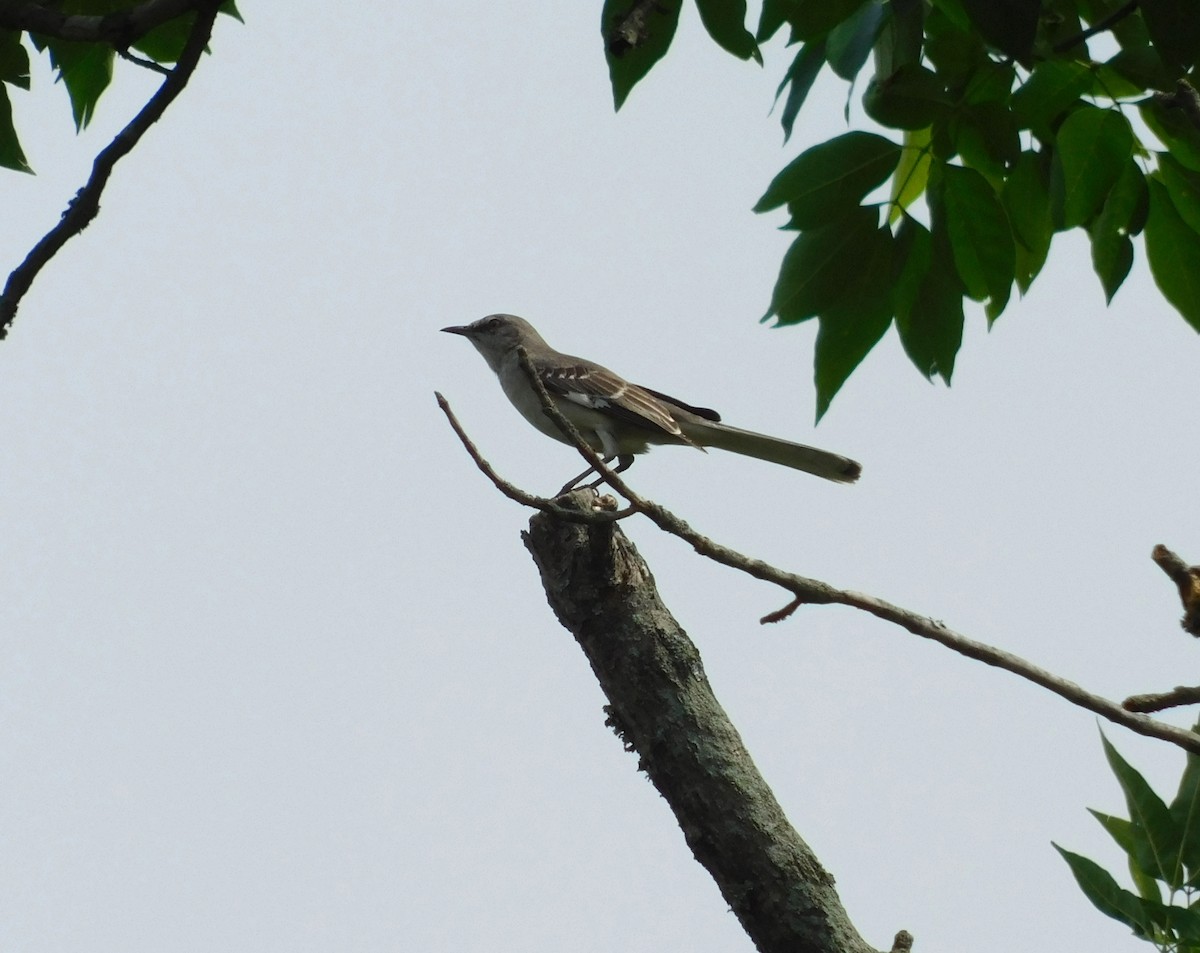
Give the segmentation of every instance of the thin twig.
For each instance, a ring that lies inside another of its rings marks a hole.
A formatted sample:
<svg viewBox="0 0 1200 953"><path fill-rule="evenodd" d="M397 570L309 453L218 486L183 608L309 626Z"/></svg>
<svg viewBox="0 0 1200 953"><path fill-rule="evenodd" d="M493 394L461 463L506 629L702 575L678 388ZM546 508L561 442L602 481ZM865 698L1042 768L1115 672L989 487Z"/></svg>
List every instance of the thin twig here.
<svg viewBox="0 0 1200 953"><path fill-rule="evenodd" d="M121 58L133 64L168 77L172 73L172 69L150 59L131 53L128 49L121 49L116 52Z"/></svg>
<svg viewBox="0 0 1200 953"><path fill-rule="evenodd" d="M1139 0L1131 0L1087 29L1060 42L1053 47L1054 53L1063 53L1097 35L1110 29L1123 19L1131 14L1137 9Z"/></svg>
<svg viewBox="0 0 1200 953"><path fill-rule="evenodd" d="M116 163L134 148L153 123L159 119L173 100L182 92L195 69L211 35L220 0L201 0L195 4L197 16L179 60L158 90L138 113L95 158L91 175L69 204L59 221L30 251L23 262L10 274L0 297L0 341L5 338L21 300L40 271L70 238L80 233L98 214L100 197Z"/></svg>
<svg viewBox="0 0 1200 953"><path fill-rule="evenodd" d="M619 510L569 509L559 505L552 500L531 494L502 478L482 455L454 414L448 402L441 393L434 391L437 402L463 446L477 466L504 495L518 503L575 522L596 523L611 522L622 519L636 512L632 507ZM605 496L600 502L613 499Z"/></svg>

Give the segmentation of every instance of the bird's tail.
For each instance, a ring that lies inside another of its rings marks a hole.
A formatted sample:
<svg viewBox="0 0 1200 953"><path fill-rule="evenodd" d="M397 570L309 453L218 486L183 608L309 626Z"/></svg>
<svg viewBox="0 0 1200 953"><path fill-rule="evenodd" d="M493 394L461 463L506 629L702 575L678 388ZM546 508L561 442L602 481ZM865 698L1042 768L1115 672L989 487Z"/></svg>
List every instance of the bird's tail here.
<svg viewBox="0 0 1200 953"><path fill-rule="evenodd" d="M703 421L681 426L685 435L693 442L703 447L714 447L804 471L828 480L845 483L855 482L860 476L862 466L854 460L823 450L711 421Z"/></svg>

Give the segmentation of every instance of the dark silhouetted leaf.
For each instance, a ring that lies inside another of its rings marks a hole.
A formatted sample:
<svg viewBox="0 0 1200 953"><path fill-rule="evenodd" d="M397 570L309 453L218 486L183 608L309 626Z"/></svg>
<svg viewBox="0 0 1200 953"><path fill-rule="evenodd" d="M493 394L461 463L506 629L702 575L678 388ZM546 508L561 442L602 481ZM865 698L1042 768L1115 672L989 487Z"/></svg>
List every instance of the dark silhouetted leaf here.
<svg viewBox="0 0 1200 953"><path fill-rule="evenodd" d="M149 31L132 44L134 48L156 62L169 64L176 63L185 46L192 27L195 21L195 13L190 13L172 19Z"/></svg>
<svg viewBox="0 0 1200 953"><path fill-rule="evenodd" d="M776 101L785 87L791 86L781 116L781 122L785 135L785 142L790 138L795 120L821 68L825 62L825 47L824 40L805 44L800 48L776 94Z"/></svg>
<svg viewBox="0 0 1200 953"><path fill-rule="evenodd" d="M857 206L864 196L887 179L897 166L901 150L897 144L874 134L862 132L851 132L810 148L786 166L773 180L754 208L754 212L765 212L787 203L795 227L810 228L821 225Z"/></svg>
<svg viewBox="0 0 1200 953"><path fill-rule="evenodd" d="M887 330L892 320L891 300L895 271L893 252L894 239L890 230L885 227L875 230L869 242L861 249L855 277L850 292L820 314L814 359L814 378L817 392L816 419L818 423L828 409L833 398L845 381Z"/></svg>
<svg viewBox="0 0 1200 953"><path fill-rule="evenodd" d="M97 102L111 81L114 55L112 48L97 44L52 40L47 42L52 64L57 70L68 91L77 130L85 128L92 118Z"/></svg>
<svg viewBox="0 0 1200 953"><path fill-rule="evenodd" d="M764 0L756 33L756 40L761 44L771 39L779 29L789 18L798 5L798 0Z"/></svg>
<svg viewBox="0 0 1200 953"><path fill-rule="evenodd" d="M695 0L702 23L712 39L725 50L742 59L753 59L761 64L762 58L754 36L745 28L746 8L745 0Z"/></svg>
<svg viewBox="0 0 1200 953"><path fill-rule="evenodd" d="M1038 64L1029 77L1012 96L1012 108L1021 128L1028 128L1045 141L1051 141L1053 122L1081 97L1090 88L1092 76L1085 64L1066 60L1047 60Z"/></svg>
<svg viewBox="0 0 1200 953"><path fill-rule="evenodd" d="M1027 59L1032 50L1037 28L1041 4L1040 0L962 0L962 5L987 42L1009 56L1021 61Z"/></svg>
<svg viewBox="0 0 1200 953"><path fill-rule="evenodd" d="M1139 6L1154 46L1168 69L1177 75L1187 72L1195 65L1200 54L1200 14L1195 3L1178 0L1140 0Z"/></svg>
<svg viewBox="0 0 1200 953"><path fill-rule="evenodd" d="M1128 122L1118 111L1085 107L1070 114L1058 130L1056 155L1062 172L1062 228L1070 228L1087 223L1096 213L1132 155L1133 135Z"/></svg>
<svg viewBox="0 0 1200 953"><path fill-rule="evenodd" d="M18 171L31 173L32 169L27 162L17 136L12 120L11 105L6 87L0 82L0 166Z"/></svg>
<svg viewBox="0 0 1200 953"><path fill-rule="evenodd" d="M889 76L903 66L920 63L924 41L925 7L924 0L892 0L884 4L884 16L874 48L876 72Z"/></svg>
<svg viewBox="0 0 1200 953"><path fill-rule="evenodd" d="M910 130L927 128L947 110L949 100L940 78L926 67L914 64L900 68L894 75L882 78L877 75L871 79L863 98L864 109L870 117L880 124L892 128Z"/></svg>
<svg viewBox="0 0 1200 953"><path fill-rule="evenodd" d="M806 0L795 5L787 17L791 25L793 37L806 42L823 36L839 24L848 19L867 0Z"/></svg>
<svg viewBox="0 0 1200 953"><path fill-rule="evenodd" d="M1167 300L1195 330L1200 331L1200 269L1195 265L1200 259L1200 234L1190 228L1178 213L1167 189L1162 183L1153 176L1149 179L1150 196L1150 209L1145 231L1146 251L1152 274L1157 285Z"/></svg>
<svg viewBox="0 0 1200 953"><path fill-rule="evenodd" d="M984 44L975 32L962 26L949 17L946 10L940 6L935 6L929 12L925 20L926 32L925 50L929 60L947 83L954 87L962 87L982 62L988 61L988 55Z"/></svg>
<svg viewBox="0 0 1200 953"><path fill-rule="evenodd" d="M881 0L869 0L859 10L832 30L827 38L826 57L833 71L845 80L853 81L865 63L875 43L885 18L885 7Z"/></svg>
<svg viewBox="0 0 1200 953"><path fill-rule="evenodd" d="M1188 880L1193 887L1200 871L1200 756L1188 751L1185 768L1175 797L1168 807L1181 835L1182 858L1189 875ZM1200 725L1192 729L1197 732Z"/></svg>
<svg viewBox="0 0 1200 953"><path fill-rule="evenodd" d="M871 249L878 223L878 212L873 209L861 207L821 227L801 232L785 254L769 308L763 320L776 316L780 324L793 324L812 318L832 307L853 288L863 258Z"/></svg>
<svg viewBox="0 0 1200 953"><path fill-rule="evenodd" d="M633 88L666 53L675 34L683 0L657 0L651 3L640 0L605 0L602 15L602 30L614 99L615 108L619 110Z"/></svg>
<svg viewBox="0 0 1200 953"><path fill-rule="evenodd" d="M0 81L28 90L30 86L30 66L28 53L21 41L20 31L10 31L0 30Z"/></svg>

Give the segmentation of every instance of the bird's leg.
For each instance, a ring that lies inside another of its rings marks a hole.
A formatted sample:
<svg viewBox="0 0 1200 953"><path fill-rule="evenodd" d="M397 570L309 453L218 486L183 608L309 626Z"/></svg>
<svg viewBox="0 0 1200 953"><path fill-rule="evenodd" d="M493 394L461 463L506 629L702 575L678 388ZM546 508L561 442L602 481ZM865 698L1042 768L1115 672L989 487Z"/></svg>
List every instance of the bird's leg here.
<svg viewBox="0 0 1200 953"><path fill-rule="evenodd" d="M621 473L632 465L635 457L631 454L619 455L621 456L612 455L602 458L603 463L609 464L613 459L617 459L617 466L613 469L613 473ZM596 471L596 467L590 467L565 484L557 495L562 495L576 488L581 481ZM598 477L595 481L589 484L585 488L595 488L605 481L603 477Z"/></svg>

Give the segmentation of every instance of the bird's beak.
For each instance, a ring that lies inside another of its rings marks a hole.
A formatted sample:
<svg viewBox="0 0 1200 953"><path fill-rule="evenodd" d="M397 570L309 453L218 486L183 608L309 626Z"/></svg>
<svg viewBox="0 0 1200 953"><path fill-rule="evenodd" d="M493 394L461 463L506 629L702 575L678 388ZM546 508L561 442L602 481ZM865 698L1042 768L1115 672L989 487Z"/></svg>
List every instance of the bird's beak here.
<svg viewBox="0 0 1200 953"><path fill-rule="evenodd" d="M470 328L467 326L450 326L440 329L443 332L452 333L467 336L470 334Z"/></svg>

